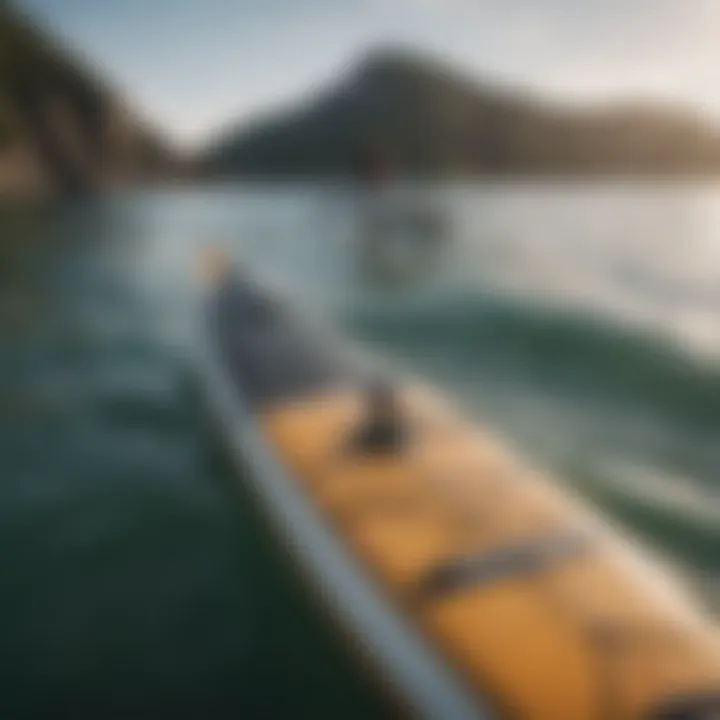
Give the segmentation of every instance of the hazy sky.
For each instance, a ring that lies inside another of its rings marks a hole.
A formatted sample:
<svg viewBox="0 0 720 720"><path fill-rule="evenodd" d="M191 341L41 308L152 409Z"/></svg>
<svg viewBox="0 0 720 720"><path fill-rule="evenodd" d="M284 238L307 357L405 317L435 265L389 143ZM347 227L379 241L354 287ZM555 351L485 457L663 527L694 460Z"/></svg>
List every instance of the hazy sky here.
<svg viewBox="0 0 720 720"><path fill-rule="evenodd" d="M332 77L363 48L378 42L400 41L431 50L475 75L529 87L552 96L592 101L637 94L685 102L720 118L720 0L16 0L97 64L154 121L180 143L201 143L213 127L248 116L258 109L289 100L315 84Z"/></svg>

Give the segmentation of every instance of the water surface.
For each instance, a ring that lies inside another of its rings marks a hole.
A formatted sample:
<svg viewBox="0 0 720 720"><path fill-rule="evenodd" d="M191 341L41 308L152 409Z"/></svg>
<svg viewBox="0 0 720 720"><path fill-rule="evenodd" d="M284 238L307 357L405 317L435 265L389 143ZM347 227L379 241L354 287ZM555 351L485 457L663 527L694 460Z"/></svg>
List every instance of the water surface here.
<svg viewBox="0 0 720 720"><path fill-rule="evenodd" d="M0 544L4 580L0 596L0 709L5 717L280 716L289 712L309 717L378 715L377 700L278 553L246 497L227 492L239 479L218 456L194 395L191 368L194 258L202 244L220 241L263 277L347 339L365 345L402 368L428 379L526 456L584 494L625 531L686 574L708 604L715 603L720 575L720 444L716 443L720 426L720 189L713 186L487 185L430 188L430 196L446 215L449 241L434 274L395 284L368 276L357 267L353 203L328 187L251 187L231 184L192 190L132 193L74 205L3 209L0 305Z"/></svg>

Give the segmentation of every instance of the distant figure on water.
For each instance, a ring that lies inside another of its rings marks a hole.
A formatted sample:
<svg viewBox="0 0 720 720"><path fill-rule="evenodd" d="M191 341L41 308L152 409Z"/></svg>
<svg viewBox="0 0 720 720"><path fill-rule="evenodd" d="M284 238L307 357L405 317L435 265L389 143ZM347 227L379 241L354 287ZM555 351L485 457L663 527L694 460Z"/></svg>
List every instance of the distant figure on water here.
<svg viewBox="0 0 720 720"><path fill-rule="evenodd" d="M354 173L361 190L365 196L376 196L383 191L397 174L391 155L381 143L374 141L361 145L358 152Z"/></svg>
<svg viewBox="0 0 720 720"><path fill-rule="evenodd" d="M441 258L440 253L448 238L446 219L435 205L422 196L424 191L418 183L400 182L399 164L385 145L375 140L360 147L355 173L359 188L359 238L360 262L363 272L370 278L384 281L405 281L427 275L436 269Z"/></svg>

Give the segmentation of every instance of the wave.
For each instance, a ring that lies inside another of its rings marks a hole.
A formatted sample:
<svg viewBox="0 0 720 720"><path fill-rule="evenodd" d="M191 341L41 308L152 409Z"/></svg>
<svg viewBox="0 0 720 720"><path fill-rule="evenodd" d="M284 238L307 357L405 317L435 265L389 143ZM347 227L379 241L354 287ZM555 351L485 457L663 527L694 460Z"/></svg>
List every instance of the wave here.
<svg viewBox="0 0 720 720"><path fill-rule="evenodd" d="M666 337L596 314L552 306L526 299L475 292L455 292L408 303L372 303L356 309L346 318L352 331L365 339L400 348L405 352L444 354L469 371L519 379L592 399L617 402L670 416L694 432L705 435L720 430L720 367L708 363Z"/></svg>

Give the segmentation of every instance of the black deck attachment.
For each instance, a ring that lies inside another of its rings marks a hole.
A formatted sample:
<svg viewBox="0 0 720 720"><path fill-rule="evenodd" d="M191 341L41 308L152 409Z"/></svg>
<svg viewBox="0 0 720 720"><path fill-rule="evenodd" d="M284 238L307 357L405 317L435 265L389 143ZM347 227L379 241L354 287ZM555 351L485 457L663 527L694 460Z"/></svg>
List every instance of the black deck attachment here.
<svg viewBox="0 0 720 720"><path fill-rule="evenodd" d="M406 448L409 438L409 424L404 415L400 400L394 386L383 378L372 383L362 391L365 406L364 414L354 438L352 438L353 450L357 453L373 455L384 454L397 454Z"/></svg>

